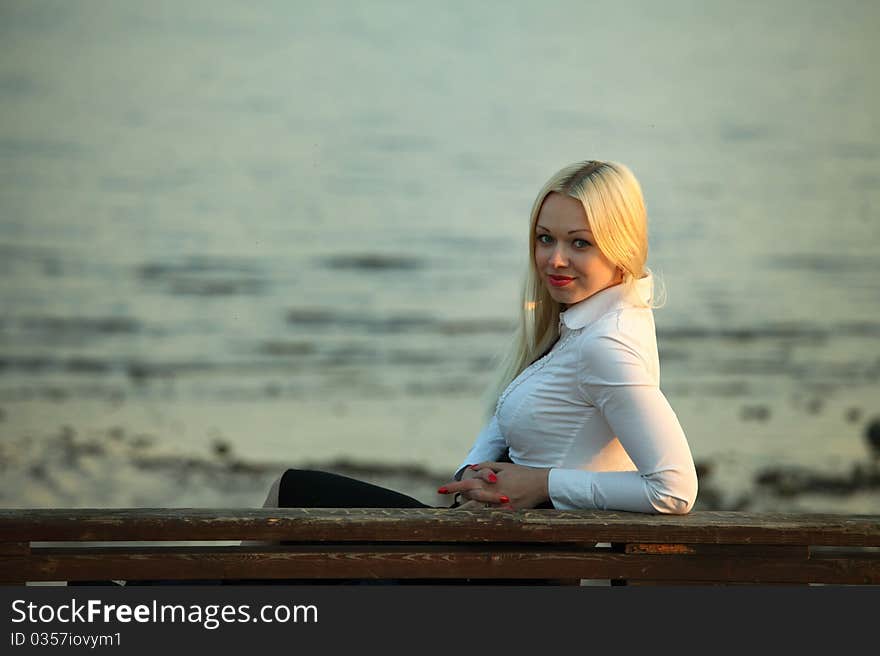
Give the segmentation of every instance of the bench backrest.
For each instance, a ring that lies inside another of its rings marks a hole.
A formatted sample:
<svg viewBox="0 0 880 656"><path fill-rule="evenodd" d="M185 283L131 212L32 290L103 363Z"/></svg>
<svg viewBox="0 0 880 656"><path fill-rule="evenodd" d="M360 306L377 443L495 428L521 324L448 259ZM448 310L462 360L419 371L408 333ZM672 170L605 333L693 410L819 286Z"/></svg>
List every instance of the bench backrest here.
<svg viewBox="0 0 880 656"><path fill-rule="evenodd" d="M464 578L576 578L692 582L880 584L880 515L785 514L699 511L680 516L601 511L397 509L205 509L0 509L0 582L112 579L163 579ZM240 540L272 544L239 545Z"/></svg>

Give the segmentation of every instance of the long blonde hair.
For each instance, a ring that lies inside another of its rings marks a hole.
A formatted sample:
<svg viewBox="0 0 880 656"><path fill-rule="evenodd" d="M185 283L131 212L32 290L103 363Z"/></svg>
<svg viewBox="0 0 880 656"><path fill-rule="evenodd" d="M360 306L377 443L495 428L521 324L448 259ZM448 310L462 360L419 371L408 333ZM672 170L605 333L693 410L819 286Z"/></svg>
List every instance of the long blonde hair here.
<svg viewBox="0 0 880 656"><path fill-rule="evenodd" d="M553 191L581 201L598 248L623 274L622 285L631 286L651 272L646 265L648 254L648 236L647 215L640 185L630 169L623 164L604 161L584 161L567 166L553 175L540 190L531 209L529 229L529 259L523 286L520 316L511 346L499 366L494 380L487 391L485 399L487 416L494 414L497 399L512 380L551 346L559 336L560 304L552 299L535 265L535 228L544 200ZM655 307L654 290L650 289L647 307Z"/></svg>

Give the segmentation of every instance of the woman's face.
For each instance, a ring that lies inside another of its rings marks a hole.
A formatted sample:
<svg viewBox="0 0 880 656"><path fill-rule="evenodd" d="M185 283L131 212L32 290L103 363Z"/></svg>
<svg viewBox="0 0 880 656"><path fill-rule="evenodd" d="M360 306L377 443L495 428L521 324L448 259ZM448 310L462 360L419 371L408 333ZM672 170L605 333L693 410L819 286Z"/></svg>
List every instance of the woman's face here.
<svg viewBox="0 0 880 656"><path fill-rule="evenodd" d="M608 287L622 282L622 275L611 261L601 253L593 238L583 206L580 201L563 194L552 192L545 198L538 216L535 231L535 264L544 284L555 301L569 305L577 303Z"/></svg>

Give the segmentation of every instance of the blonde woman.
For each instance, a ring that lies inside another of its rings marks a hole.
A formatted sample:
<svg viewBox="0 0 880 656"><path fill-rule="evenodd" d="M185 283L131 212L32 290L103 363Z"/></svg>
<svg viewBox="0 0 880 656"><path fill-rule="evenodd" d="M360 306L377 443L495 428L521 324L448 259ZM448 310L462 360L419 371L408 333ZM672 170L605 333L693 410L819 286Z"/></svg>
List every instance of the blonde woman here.
<svg viewBox="0 0 880 656"><path fill-rule="evenodd" d="M438 491L456 497L450 508L593 508L652 513L686 513L694 506L698 482L688 442L675 414L659 387L659 365L653 316L654 280L646 264L648 252L647 219L640 185L628 167L614 162L588 161L567 166L552 176L539 193L532 208L529 229L530 253L518 329L490 397L488 421L453 479ZM327 472L289 469L271 487L264 507L428 507L420 501L397 492Z"/></svg>
<svg viewBox="0 0 880 656"><path fill-rule="evenodd" d="M659 363L653 316L654 280L646 264L648 252L647 219L640 185L628 167L614 162L586 161L562 168L543 186L533 205L529 229L530 254L518 331L491 397L491 416L454 478L438 491L461 496L461 508L488 506L520 508L607 509L648 513L688 513L694 505L698 484L692 456L683 429L659 386Z"/></svg>

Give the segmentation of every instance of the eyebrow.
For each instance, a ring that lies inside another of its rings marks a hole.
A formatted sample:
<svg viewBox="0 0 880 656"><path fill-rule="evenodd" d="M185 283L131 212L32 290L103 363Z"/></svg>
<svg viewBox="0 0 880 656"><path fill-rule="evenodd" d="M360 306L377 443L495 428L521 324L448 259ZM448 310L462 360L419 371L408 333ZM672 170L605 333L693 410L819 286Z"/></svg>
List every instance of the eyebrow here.
<svg viewBox="0 0 880 656"><path fill-rule="evenodd" d="M568 231L568 234L572 234L574 233L583 231L592 234L590 230L588 229L578 229L574 230ZM536 227L540 228L546 231L546 232L550 232L546 227L542 226L539 224L537 224Z"/></svg>

